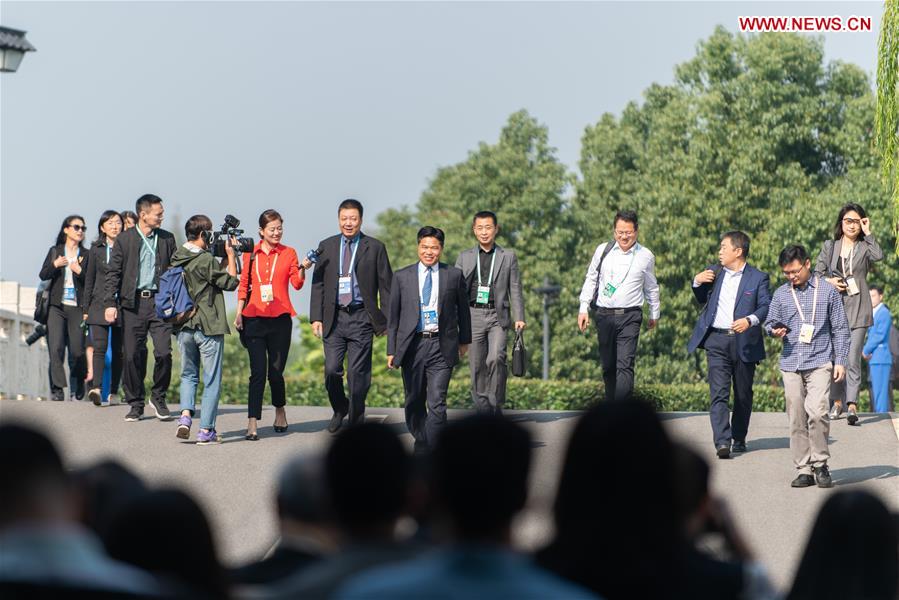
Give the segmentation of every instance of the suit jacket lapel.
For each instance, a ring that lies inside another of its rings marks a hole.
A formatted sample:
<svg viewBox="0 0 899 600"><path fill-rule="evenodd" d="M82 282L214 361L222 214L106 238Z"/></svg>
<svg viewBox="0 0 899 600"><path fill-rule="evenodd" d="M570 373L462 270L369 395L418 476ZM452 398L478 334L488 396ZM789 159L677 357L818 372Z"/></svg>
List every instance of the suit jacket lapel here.
<svg viewBox="0 0 899 600"><path fill-rule="evenodd" d="M360 234L359 244L355 261L353 266L354 274L358 271L358 267L369 247L369 243L368 238L364 234ZM339 251L339 244L338 249Z"/></svg>
<svg viewBox="0 0 899 600"><path fill-rule="evenodd" d="M498 274L501 270L504 260L506 252L499 246L497 245L495 246L496 258L496 264L494 268L494 277L493 275L494 283L498 278Z"/></svg>
<svg viewBox="0 0 899 600"><path fill-rule="evenodd" d="M718 275L713 283L713 288L707 303L708 314L709 314L711 318L710 325L714 322L715 314L717 311L718 303L720 296L721 289L723 286L723 279L726 275L725 269L721 268Z"/></svg>
<svg viewBox="0 0 899 600"><path fill-rule="evenodd" d="M438 265L439 282L438 283L438 310L442 313L444 298L447 292L448 286L447 287L448 279L448 269L445 263L440 262Z"/></svg>
<svg viewBox="0 0 899 600"><path fill-rule="evenodd" d="M747 263L744 267L741 277L740 283L739 283L734 305L734 313L736 313L737 308L743 296L743 294L748 284L748 279L750 276L750 270L751 268ZM733 318L733 315L730 317Z"/></svg>

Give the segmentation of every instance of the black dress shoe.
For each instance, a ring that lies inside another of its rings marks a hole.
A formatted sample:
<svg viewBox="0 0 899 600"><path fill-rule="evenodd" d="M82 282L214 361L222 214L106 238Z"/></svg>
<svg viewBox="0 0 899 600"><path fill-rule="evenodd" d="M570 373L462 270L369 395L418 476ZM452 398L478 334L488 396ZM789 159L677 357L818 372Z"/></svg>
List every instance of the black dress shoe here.
<svg viewBox="0 0 899 600"><path fill-rule="evenodd" d="M331 433L336 433L340 428L342 424L343 419L345 415L341 413L334 413L326 429Z"/></svg>
<svg viewBox="0 0 899 600"><path fill-rule="evenodd" d="M730 444L719 444L716 448L716 454L719 459L726 459L730 458Z"/></svg>
<svg viewBox="0 0 899 600"><path fill-rule="evenodd" d="M739 441L734 441L732 448L732 453L743 453L747 452L747 447L745 442Z"/></svg>
<svg viewBox="0 0 899 600"><path fill-rule="evenodd" d="M833 487L833 482L828 467L825 465L815 469L815 480L819 488L829 488Z"/></svg>
<svg viewBox="0 0 899 600"><path fill-rule="evenodd" d="M815 481L812 475L806 474L799 474L791 483L791 487L798 488L809 487L814 485Z"/></svg>

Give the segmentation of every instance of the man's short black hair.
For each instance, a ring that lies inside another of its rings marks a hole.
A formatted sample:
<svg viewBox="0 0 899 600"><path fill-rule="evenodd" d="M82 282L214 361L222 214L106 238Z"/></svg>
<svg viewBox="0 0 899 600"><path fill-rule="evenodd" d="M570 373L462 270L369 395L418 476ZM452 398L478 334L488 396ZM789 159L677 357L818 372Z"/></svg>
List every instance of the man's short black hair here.
<svg viewBox="0 0 899 600"><path fill-rule="evenodd" d="M418 232L417 237L417 241L420 242L423 238L428 237L432 237L437 239L440 243L441 247L445 246L444 245L445 237L443 230L430 226L423 226Z"/></svg>
<svg viewBox="0 0 899 600"><path fill-rule="evenodd" d="M748 235L741 231L736 230L734 231L729 231L722 236L722 239L729 239L733 247L743 249L742 256L744 260L748 259L750 250L750 239Z"/></svg>
<svg viewBox="0 0 899 600"><path fill-rule="evenodd" d="M878 284L874 285L869 285L869 289L871 290L875 290L877 291L879 295L883 296L884 294L883 286Z"/></svg>
<svg viewBox="0 0 899 600"><path fill-rule="evenodd" d="M458 535L466 539L475 540L502 532L524 506L527 498L527 482L531 458L531 436L524 428L502 417L490 415L475 415L461 420L449 422L436 442L432 456L432 486L436 501L451 519Z"/></svg>
<svg viewBox="0 0 899 600"><path fill-rule="evenodd" d="M411 459L397 436L389 426L378 423L362 423L344 431L336 438L325 456L325 476L329 497L330 507L340 527L351 533L363 532L372 527L391 523L401 515L406 507L411 473Z"/></svg>
<svg viewBox="0 0 899 600"><path fill-rule="evenodd" d="M338 215L342 210L349 209L354 209L358 211L360 218L363 216L363 208L362 203L355 199L349 198L341 202L338 208Z"/></svg>
<svg viewBox="0 0 899 600"><path fill-rule="evenodd" d="M784 267L789 264L795 261L798 261L803 264L809 259L808 251L801 245L789 245L783 249L779 256L778 263L780 267Z"/></svg>
<svg viewBox="0 0 899 600"><path fill-rule="evenodd" d="M615 218L613 222L613 227L617 225L618 221L623 221L628 222L633 224L635 230L639 229L638 221L638 217L636 211L630 210L620 210L616 212Z"/></svg>
<svg viewBox="0 0 899 600"><path fill-rule="evenodd" d="M138 215L142 212L149 212L152 206L163 202L161 198L152 194L145 194L138 198L135 204L135 211Z"/></svg>
<svg viewBox="0 0 899 600"><path fill-rule="evenodd" d="M497 217L495 213L491 211L483 210L485 211L478 211L474 216L472 222L473 226L478 219L484 219L488 218L492 219L494 226L498 226L498 221Z"/></svg>
<svg viewBox="0 0 899 600"><path fill-rule="evenodd" d="M189 218L185 224L185 235L188 241L195 241L201 236L203 231L212 230L213 226L212 222L207 215L198 214Z"/></svg>

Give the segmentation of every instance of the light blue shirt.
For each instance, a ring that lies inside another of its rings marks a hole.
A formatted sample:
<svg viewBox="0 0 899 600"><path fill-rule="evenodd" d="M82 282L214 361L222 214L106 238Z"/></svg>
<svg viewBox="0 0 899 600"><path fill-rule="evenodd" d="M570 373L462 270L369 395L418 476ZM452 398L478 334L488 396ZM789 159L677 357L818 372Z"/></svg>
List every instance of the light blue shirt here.
<svg viewBox="0 0 899 600"><path fill-rule="evenodd" d="M401 564L369 571L349 580L334 596L340 600L373 599L396 600L426 598L430 600L468 600L481 598L546 600L593 599L598 598L588 590L567 582L553 574L536 566L526 557L498 547L480 546L461 546L456 548L435 551L418 559Z"/></svg>
<svg viewBox="0 0 899 600"><path fill-rule="evenodd" d="M339 277L344 276L344 272L350 269L350 274L352 278L352 304L362 304L364 303L355 273L355 263L351 266L347 265L343 265L343 271L338 274ZM353 253L358 250L361 233L357 233L350 242L350 256L353 257ZM345 246L347 242L345 236L341 235L339 252L338 265L343 256Z"/></svg>
<svg viewBox="0 0 899 600"><path fill-rule="evenodd" d="M139 257L139 271L137 285L137 290L156 290L158 286L155 281L156 263L156 245L158 242L157 230L153 229L148 236L143 236L142 232L138 229L138 234L141 239L141 245Z"/></svg>

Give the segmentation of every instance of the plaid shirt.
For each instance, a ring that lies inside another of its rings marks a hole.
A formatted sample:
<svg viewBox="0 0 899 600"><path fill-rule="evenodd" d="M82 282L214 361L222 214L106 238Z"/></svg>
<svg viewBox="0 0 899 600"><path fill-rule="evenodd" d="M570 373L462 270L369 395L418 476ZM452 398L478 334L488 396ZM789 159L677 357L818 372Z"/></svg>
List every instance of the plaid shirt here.
<svg viewBox="0 0 899 600"><path fill-rule="evenodd" d="M766 332L770 335L774 323L780 322L785 324L791 329L783 339L783 346L780 362L780 370L788 372L793 372L810 370L832 363L845 366L848 358L850 338L850 331L841 296L836 288L821 278L818 282L819 288L814 319L814 333L810 344L799 343L800 330L803 323L791 293L791 286L789 282L779 287L774 293L765 325ZM806 319L812 318L816 281L816 277L812 276L803 288L796 288L796 296Z"/></svg>

